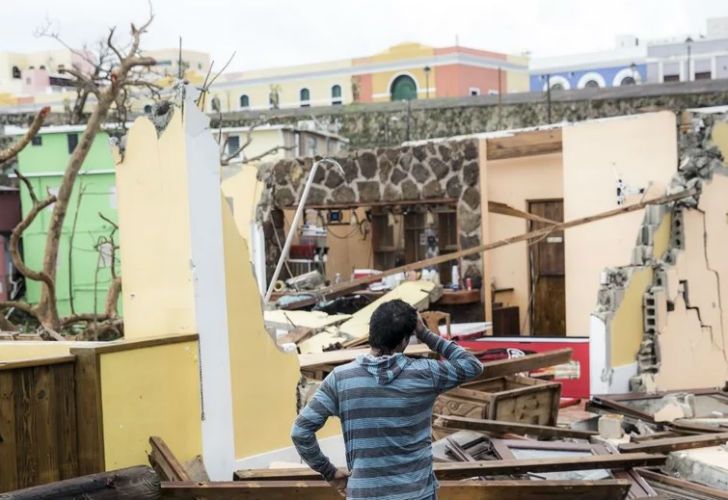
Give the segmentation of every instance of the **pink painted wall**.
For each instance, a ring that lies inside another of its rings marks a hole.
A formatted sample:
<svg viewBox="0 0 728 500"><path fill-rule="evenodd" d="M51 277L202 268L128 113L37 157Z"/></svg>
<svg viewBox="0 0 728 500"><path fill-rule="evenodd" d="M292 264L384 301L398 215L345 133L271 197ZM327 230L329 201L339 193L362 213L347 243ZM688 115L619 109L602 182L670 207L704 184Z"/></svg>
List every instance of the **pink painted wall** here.
<svg viewBox="0 0 728 500"><path fill-rule="evenodd" d="M0 236L0 300L8 300L9 280L9 257L5 250L7 245L6 244L7 240L2 236Z"/></svg>
<svg viewBox="0 0 728 500"><path fill-rule="evenodd" d="M481 95L487 95L489 90L497 91L499 89L498 82L498 70L491 68L481 68L454 64L450 65L437 66L435 72L435 79L436 93L437 97L453 97L468 96L470 87L476 87L480 89ZM507 93L507 71L501 71L501 88L503 93Z"/></svg>
<svg viewBox="0 0 728 500"><path fill-rule="evenodd" d="M360 87L360 93L359 102L373 102L373 88L372 75L368 73L368 74L355 75L358 79Z"/></svg>

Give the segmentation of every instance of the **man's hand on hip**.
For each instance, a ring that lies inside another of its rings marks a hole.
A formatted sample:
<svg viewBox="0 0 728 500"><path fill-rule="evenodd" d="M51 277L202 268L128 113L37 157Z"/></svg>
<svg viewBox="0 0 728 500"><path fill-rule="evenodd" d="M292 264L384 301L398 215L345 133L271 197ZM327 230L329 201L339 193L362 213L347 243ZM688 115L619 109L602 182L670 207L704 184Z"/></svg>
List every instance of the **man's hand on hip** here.
<svg viewBox="0 0 728 500"><path fill-rule="evenodd" d="M350 473L339 470L335 473L334 478L328 481L331 486L335 488L342 497L346 498L346 491L349 475Z"/></svg>

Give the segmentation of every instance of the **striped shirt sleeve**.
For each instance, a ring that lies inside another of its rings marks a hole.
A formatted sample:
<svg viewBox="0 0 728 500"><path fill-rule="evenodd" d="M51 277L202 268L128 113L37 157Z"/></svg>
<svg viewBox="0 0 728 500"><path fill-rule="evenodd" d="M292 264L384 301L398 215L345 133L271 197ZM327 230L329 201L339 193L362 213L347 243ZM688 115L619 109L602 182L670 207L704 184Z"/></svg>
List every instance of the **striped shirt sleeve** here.
<svg viewBox="0 0 728 500"><path fill-rule="evenodd" d="M455 343L447 340L432 332L428 331L421 335L421 340L425 343L434 351L441 355L446 360L437 362L432 360L429 364L432 375L435 389L439 392L444 392L480 375L483 371L483 366L477 357Z"/></svg>
<svg viewBox="0 0 728 500"><path fill-rule="evenodd" d="M314 396L300 413L294 423L291 436L293 443L304 462L314 470L322 475L327 481L333 479L337 469L324 454L321 450L315 434L325 423L330 416L338 416L338 398L336 388L335 372L332 372L326 377Z"/></svg>

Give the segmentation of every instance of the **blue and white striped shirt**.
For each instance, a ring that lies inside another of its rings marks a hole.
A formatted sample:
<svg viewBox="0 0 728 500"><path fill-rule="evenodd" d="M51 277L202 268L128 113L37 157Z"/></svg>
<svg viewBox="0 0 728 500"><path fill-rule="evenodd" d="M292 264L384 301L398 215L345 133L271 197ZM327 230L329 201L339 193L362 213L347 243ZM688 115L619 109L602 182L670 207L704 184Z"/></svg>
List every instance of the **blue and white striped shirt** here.
<svg viewBox="0 0 728 500"><path fill-rule="evenodd" d="M417 500L433 497L437 484L432 469L431 432L432 408L437 395L481 374L483 367L477 358L452 342L445 340L430 331L422 335L424 341L431 349L444 357L444 361L410 358L401 353L381 357L359 356L355 361L338 367L326 377L318 391L296 419L292 432L292 439L302 459L313 469L330 481L337 470L319 447L315 434L330 416L337 416L341 421L346 449L347 464L351 474L348 481L347 499Z"/></svg>

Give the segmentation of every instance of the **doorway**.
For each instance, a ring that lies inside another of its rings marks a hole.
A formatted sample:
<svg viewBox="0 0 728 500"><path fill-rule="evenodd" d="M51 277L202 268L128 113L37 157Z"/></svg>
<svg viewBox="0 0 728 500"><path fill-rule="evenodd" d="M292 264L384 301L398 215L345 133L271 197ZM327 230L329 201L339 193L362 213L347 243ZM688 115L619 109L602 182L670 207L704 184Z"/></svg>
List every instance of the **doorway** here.
<svg viewBox="0 0 728 500"><path fill-rule="evenodd" d="M566 336L565 287L564 230L553 232L543 239L532 242L529 248L529 268L531 297L529 311L530 331L532 336ZM563 222L564 213L563 208L563 198L554 200L534 200L528 202L528 209L530 213L555 222ZM529 232L549 225L545 222L529 221Z"/></svg>

